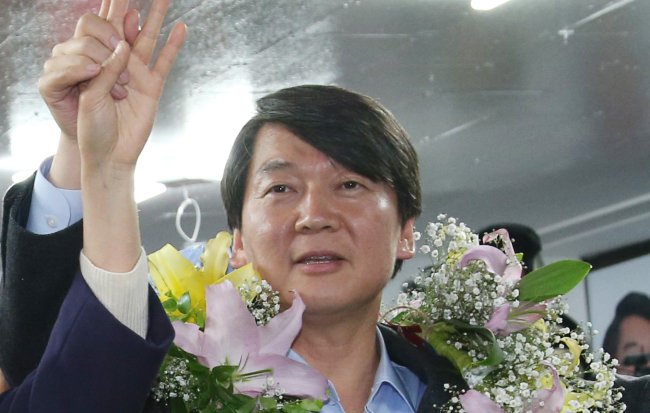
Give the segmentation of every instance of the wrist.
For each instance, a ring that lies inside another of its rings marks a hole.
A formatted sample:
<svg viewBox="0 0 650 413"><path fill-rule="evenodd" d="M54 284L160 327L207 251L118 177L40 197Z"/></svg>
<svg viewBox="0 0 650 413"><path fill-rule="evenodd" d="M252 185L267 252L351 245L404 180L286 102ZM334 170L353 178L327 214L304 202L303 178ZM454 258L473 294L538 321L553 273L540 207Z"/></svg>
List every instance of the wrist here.
<svg viewBox="0 0 650 413"><path fill-rule="evenodd" d="M82 191L84 218L84 249L88 258L99 267L113 272L126 272L138 258L140 250L139 226L138 222L137 209L134 198L134 176L132 172L107 167L103 168L90 168L82 167Z"/></svg>
<svg viewBox="0 0 650 413"><path fill-rule="evenodd" d="M46 177L55 187L63 189L80 189L81 185L81 179L80 152L76 141L62 133L60 137L56 153L54 156L48 176Z"/></svg>

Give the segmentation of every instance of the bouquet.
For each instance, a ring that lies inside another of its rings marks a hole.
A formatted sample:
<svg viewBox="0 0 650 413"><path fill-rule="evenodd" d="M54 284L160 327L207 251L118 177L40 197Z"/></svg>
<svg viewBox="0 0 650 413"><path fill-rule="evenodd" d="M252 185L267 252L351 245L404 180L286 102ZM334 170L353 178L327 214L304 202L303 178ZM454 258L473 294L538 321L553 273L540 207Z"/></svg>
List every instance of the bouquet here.
<svg viewBox="0 0 650 413"><path fill-rule="evenodd" d="M232 239L229 233L222 232L206 244L197 267L170 244L148 256L152 283L176 332L174 343L163 364L152 392L156 400L170 405L172 413L265 412L303 413L321 411L328 384L326 378L309 366L286 357L291 345L301 328L304 305L299 295L295 292L292 307L280 313L279 294L248 265L226 274L229 260L228 251Z"/></svg>
<svg viewBox="0 0 650 413"><path fill-rule="evenodd" d="M452 399L439 410L446 412L484 413L621 412L625 410L620 391L614 387L616 361L600 349L591 354L583 331L573 331L562 326L562 316L568 309L560 297L579 283L589 271L590 265L581 261L568 260L557 262L536 270L522 277L522 256L516 253L506 230L497 230L484 236L482 245L468 227L445 215L439 215L437 222L428 224L420 251L431 258L432 266L423 269L408 291L399 296L396 307L388 311L383 320L406 331L418 331L419 337L427 342L440 354L449 359L466 381L468 389L445 386Z"/></svg>

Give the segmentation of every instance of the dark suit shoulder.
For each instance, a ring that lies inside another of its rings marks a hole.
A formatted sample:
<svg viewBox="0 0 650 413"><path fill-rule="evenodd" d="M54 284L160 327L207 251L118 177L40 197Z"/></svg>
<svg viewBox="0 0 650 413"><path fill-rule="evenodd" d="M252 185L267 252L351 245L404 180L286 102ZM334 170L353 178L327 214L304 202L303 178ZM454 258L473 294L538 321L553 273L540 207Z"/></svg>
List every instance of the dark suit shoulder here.
<svg viewBox="0 0 650 413"><path fill-rule="evenodd" d="M617 376L615 386L624 388L622 401L627 405L626 413L646 413L650 412L650 375L640 377L622 376Z"/></svg>
<svg viewBox="0 0 650 413"><path fill-rule="evenodd" d="M1 249L2 270L5 270L7 243L7 236L10 225L10 220L24 227L27 221L35 177L35 174L29 178L13 185L7 190L3 198L2 232L0 237Z"/></svg>
<svg viewBox="0 0 650 413"><path fill-rule="evenodd" d="M27 374L35 368L42 354L62 302L78 269L78 258L82 243L82 224L79 222L61 231L52 234L42 235L31 233L26 228L27 220L29 215L35 175L28 179L11 187L5 195L1 245L2 259L2 278L0 282L0 364L10 385L16 385L23 381Z"/></svg>

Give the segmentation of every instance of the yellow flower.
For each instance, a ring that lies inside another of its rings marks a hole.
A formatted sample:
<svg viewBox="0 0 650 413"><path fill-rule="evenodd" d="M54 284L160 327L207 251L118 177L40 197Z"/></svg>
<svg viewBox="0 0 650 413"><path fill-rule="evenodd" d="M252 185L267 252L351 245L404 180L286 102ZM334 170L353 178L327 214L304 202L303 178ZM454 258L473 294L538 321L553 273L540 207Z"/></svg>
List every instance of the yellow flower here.
<svg viewBox="0 0 650 413"><path fill-rule="evenodd" d="M232 236L226 232L219 232L215 237L207 242L204 252L201 256L202 268L198 268L171 245L167 244L162 248L148 256L151 277L162 301L172 298L178 302L184 294L189 294L192 312L198 312L204 319L206 314L205 290L207 286L229 280L237 287L261 279L250 263L225 275L229 260L228 249L232 242ZM182 317L183 313L176 308L168 314L176 318ZM185 321L191 322L196 321L191 317Z"/></svg>
<svg viewBox="0 0 650 413"><path fill-rule="evenodd" d="M577 411L581 411L585 408L593 407L594 403L594 399L588 394L572 391L567 394L563 408L560 413L572 413Z"/></svg>
<svg viewBox="0 0 650 413"><path fill-rule="evenodd" d="M560 339L565 345L569 352L571 356L570 362L567 370L568 374L566 375L571 376L575 369L580 363L580 356L582 352L582 348L578 341L574 339L567 337Z"/></svg>

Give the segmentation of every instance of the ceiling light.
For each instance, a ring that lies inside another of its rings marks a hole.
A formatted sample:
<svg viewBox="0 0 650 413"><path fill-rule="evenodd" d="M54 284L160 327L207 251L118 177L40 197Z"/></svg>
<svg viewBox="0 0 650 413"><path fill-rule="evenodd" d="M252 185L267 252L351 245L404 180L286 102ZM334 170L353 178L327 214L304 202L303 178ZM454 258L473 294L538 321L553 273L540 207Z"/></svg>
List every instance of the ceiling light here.
<svg viewBox="0 0 650 413"><path fill-rule="evenodd" d="M474 10L481 11L488 11L500 6L509 1L510 0L471 0L471 6Z"/></svg>

